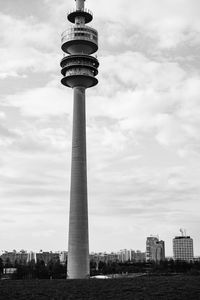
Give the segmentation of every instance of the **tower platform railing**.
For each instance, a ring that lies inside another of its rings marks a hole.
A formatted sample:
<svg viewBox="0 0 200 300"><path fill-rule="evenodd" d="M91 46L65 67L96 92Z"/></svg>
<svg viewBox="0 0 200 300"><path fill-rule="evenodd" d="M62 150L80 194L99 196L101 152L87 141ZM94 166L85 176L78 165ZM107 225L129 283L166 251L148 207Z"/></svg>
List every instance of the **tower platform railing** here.
<svg viewBox="0 0 200 300"><path fill-rule="evenodd" d="M82 40L89 41L93 43L97 46L98 46L98 32L92 28L88 26L73 26L64 31L61 36L61 40L62 44L63 44L70 41Z"/></svg>
<svg viewBox="0 0 200 300"><path fill-rule="evenodd" d="M94 29L93 28L86 25L74 25L69 27L61 34L61 38L62 37L67 34L73 34L79 32L84 32L92 34L97 37L98 37L98 32Z"/></svg>
<svg viewBox="0 0 200 300"><path fill-rule="evenodd" d="M95 64L91 62L82 61L78 62L74 60L74 61L63 63L62 68L73 66L91 67L96 69Z"/></svg>
<svg viewBox="0 0 200 300"><path fill-rule="evenodd" d="M86 8L82 9L72 9L67 12L67 16L68 15L75 12L83 12L88 13L93 16L93 15L92 11Z"/></svg>
<svg viewBox="0 0 200 300"><path fill-rule="evenodd" d="M76 17L80 16L84 17L85 23L88 23L92 21L93 17L93 13L89 10L85 8L80 8L82 9L76 9L68 11L67 17L68 19L71 23L75 23L76 21Z"/></svg>

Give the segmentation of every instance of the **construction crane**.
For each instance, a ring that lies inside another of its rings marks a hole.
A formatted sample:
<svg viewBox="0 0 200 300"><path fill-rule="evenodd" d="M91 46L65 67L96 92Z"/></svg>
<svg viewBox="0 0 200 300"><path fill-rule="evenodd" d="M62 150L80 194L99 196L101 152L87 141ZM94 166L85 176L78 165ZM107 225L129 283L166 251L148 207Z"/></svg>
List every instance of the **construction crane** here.
<svg viewBox="0 0 200 300"><path fill-rule="evenodd" d="M178 231L180 231L182 236L186 236L186 229L180 228L180 230Z"/></svg>

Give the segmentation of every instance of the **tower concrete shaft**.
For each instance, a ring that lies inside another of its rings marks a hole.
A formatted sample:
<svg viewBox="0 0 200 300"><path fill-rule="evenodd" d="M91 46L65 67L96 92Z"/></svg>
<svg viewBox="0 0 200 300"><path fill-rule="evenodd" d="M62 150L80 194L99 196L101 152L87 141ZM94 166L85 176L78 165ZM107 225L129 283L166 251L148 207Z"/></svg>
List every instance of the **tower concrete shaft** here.
<svg viewBox="0 0 200 300"><path fill-rule="evenodd" d="M87 192L87 178L86 155L86 132L85 109L85 88L81 87L74 87L74 100L73 123L72 153L71 180L70 203L69 231L68 250L68 274L69 278L85 278L89 276L89 252L88 229L88 215Z"/></svg>
<svg viewBox="0 0 200 300"><path fill-rule="evenodd" d="M84 8L84 0L76 0L76 10L72 11L68 14L68 20L75 25L62 33L62 43L61 47L63 51L70 55L65 55L61 61L61 72L63 76L61 83L66 86L73 88L74 92L73 130L72 147L71 179L70 200L69 232L68 243L68 258L67 277L71 279L89 278L89 252L88 213L87 190L87 176L86 153L86 131L85 108L85 90L96 85L98 81L96 77L98 70L99 63L96 57L91 56L98 48L98 34L96 30L90 27L85 25L91 21L93 17L92 13L88 10Z"/></svg>

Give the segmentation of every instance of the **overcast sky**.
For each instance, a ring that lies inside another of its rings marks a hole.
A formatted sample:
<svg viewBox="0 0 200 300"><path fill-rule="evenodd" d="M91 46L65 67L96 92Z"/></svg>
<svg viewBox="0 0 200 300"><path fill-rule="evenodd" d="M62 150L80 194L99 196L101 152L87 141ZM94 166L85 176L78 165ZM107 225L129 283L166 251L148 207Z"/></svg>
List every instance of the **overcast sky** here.
<svg viewBox="0 0 200 300"><path fill-rule="evenodd" d="M88 191L90 234L90 251L115 251L125 248L145 250L146 236L157 235L166 242L166 255L172 255L172 238L180 234L179 229L184 227L194 239L195 255L200 255L200 132L200 0L87 0L85 6L94 12L94 20L90 25L99 31L99 45L98 58L100 62L98 86L87 90L87 143L88 165ZM60 62L62 55L60 47L60 34L70 25L66 18L67 11L75 7L74 0L0 0L0 179L0 249L67 250L72 121L72 90L61 85Z"/></svg>

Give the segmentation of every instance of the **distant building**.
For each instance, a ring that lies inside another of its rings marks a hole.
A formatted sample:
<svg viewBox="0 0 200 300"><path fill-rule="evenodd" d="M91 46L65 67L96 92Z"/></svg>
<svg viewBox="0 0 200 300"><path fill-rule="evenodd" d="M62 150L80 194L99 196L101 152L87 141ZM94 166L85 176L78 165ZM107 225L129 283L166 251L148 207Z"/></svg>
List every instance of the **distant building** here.
<svg viewBox="0 0 200 300"><path fill-rule="evenodd" d="M11 251L13 252L4 251L0 256L6 268L10 268L14 267L17 263L22 265L26 265L29 262L34 261L35 263L38 261L44 261L45 265L47 265L50 261L55 262L59 261L64 264L66 261L67 253L66 251L60 252L55 252L49 251L51 252L45 252L41 251L37 253L32 251L28 252L24 250L22 250L18 252L15 250Z"/></svg>
<svg viewBox="0 0 200 300"><path fill-rule="evenodd" d="M40 261L44 261L45 265L47 265L50 261L54 262L59 261L59 253L49 252L44 252L40 251L40 252L36 254L36 258L38 262L38 260Z"/></svg>
<svg viewBox="0 0 200 300"><path fill-rule="evenodd" d="M65 264L67 259L67 251L61 251L63 252L59 252L59 256L60 262L61 264Z"/></svg>
<svg viewBox="0 0 200 300"><path fill-rule="evenodd" d="M194 256L193 261L198 262L200 262L200 257L195 257Z"/></svg>
<svg viewBox="0 0 200 300"><path fill-rule="evenodd" d="M90 255L90 261L93 262L99 263L100 262L108 263L109 262L114 262L118 261L118 254L116 253L108 253L104 252L96 253L92 252Z"/></svg>
<svg viewBox="0 0 200 300"><path fill-rule="evenodd" d="M138 250L137 251L124 249L118 252L114 252L108 253L104 252L102 253L91 253L90 256L90 261L92 262L96 262L97 264L100 262L108 263L117 262L117 263L120 262L122 263L130 261L138 262L142 262L146 260L146 253Z"/></svg>
<svg viewBox="0 0 200 300"><path fill-rule="evenodd" d="M164 241L158 239L158 237L152 236L148 237L147 236L146 245L146 260L149 261L159 262L163 260L165 260L165 245Z"/></svg>
<svg viewBox="0 0 200 300"><path fill-rule="evenodd" d="M2 259L4 264L10 265L14 266L16 262L17 263L23 264L25 265L27 261L28 255L28 253L24 250L20 250L22 251L18 252L15 250L14 250L11 252L5 251L1 256Z"/></svg>
<svg viewBox="0 0 200 300"><path fill-rule="evenodd" d="M174 260L189 261L193 261L194 256L193 249L193 239L189 237L191 236L187 236L181 235L183 236L176 236L173 240L173 254Z"/></svg>
<svg viewBox="0 0 200 300"><path fill-rule="evenodd" d="M131 260L130 251L131 250L124 249L122 251L121 249L119 253L118 254L118 259L120 262L124 262L129 261Z"/></svg>
<svg viewBox="0 0 200 300"><path fill-rule="evenodd" d="M27 258L27 262L33 262L34 260L35 264L37 260L36 257L36 253L32 251L31 250L28 254Z"/></svg>
<svg viewBox="0 0 200 300"><path fill-rule="evenodd" d="M118 261L118 257L117 253L112 252L108 254L107 253L107 258L108 262L117 262Z"/></svg>
<svg viewBox="0 0 200 300"><path fill-rule="evenodd" d="M146 245L146 260L149 261L154 261L155 259L154 260L155 256L155 247L156 243L160 242L159 241L158 237L152 236L148 237L147 236Z"/></svg>
<svg viewBox="0 0 200 300"><path fill-rule="evenodd" d="M3 260L4 265L7 264L10 268L10 265L14 265L16 260L17 260L16 253L16 251L10 252L6 251L1 255L1 259Z"/></svg>
<svg viewBox="0 0 200 300"><path fill-rule="evenodd" d="M144 252L138 251L140 250L134 251L135 250L130 250L130 260L136 262L142 262L146 261L146 253Z"/></svg>
<svg viewBox="0 0 200 300"><path fill-rule="evenodd" d="M118 254L118 260L121 262L133 261L136 262L142 262L146 260L146 253L144 252L142 252L138 250L137 251L130 249L132 250L123 249L125 250L120 250L120 252Z"/></svg>
<svg viewBox="0 0 200 300"><path fill-rule="evenodd" d="M11 279L13 274L17 272L17 268L4 268L3 271L3 275L2 273L1 279Z"/></svg>
<svg viewBox="0 0 200 300"><path fill-rule="evenodd" d="M165 245L164 241L161 240L156 243L155 252L155 261L158 262L165 260Z"/></svg>

